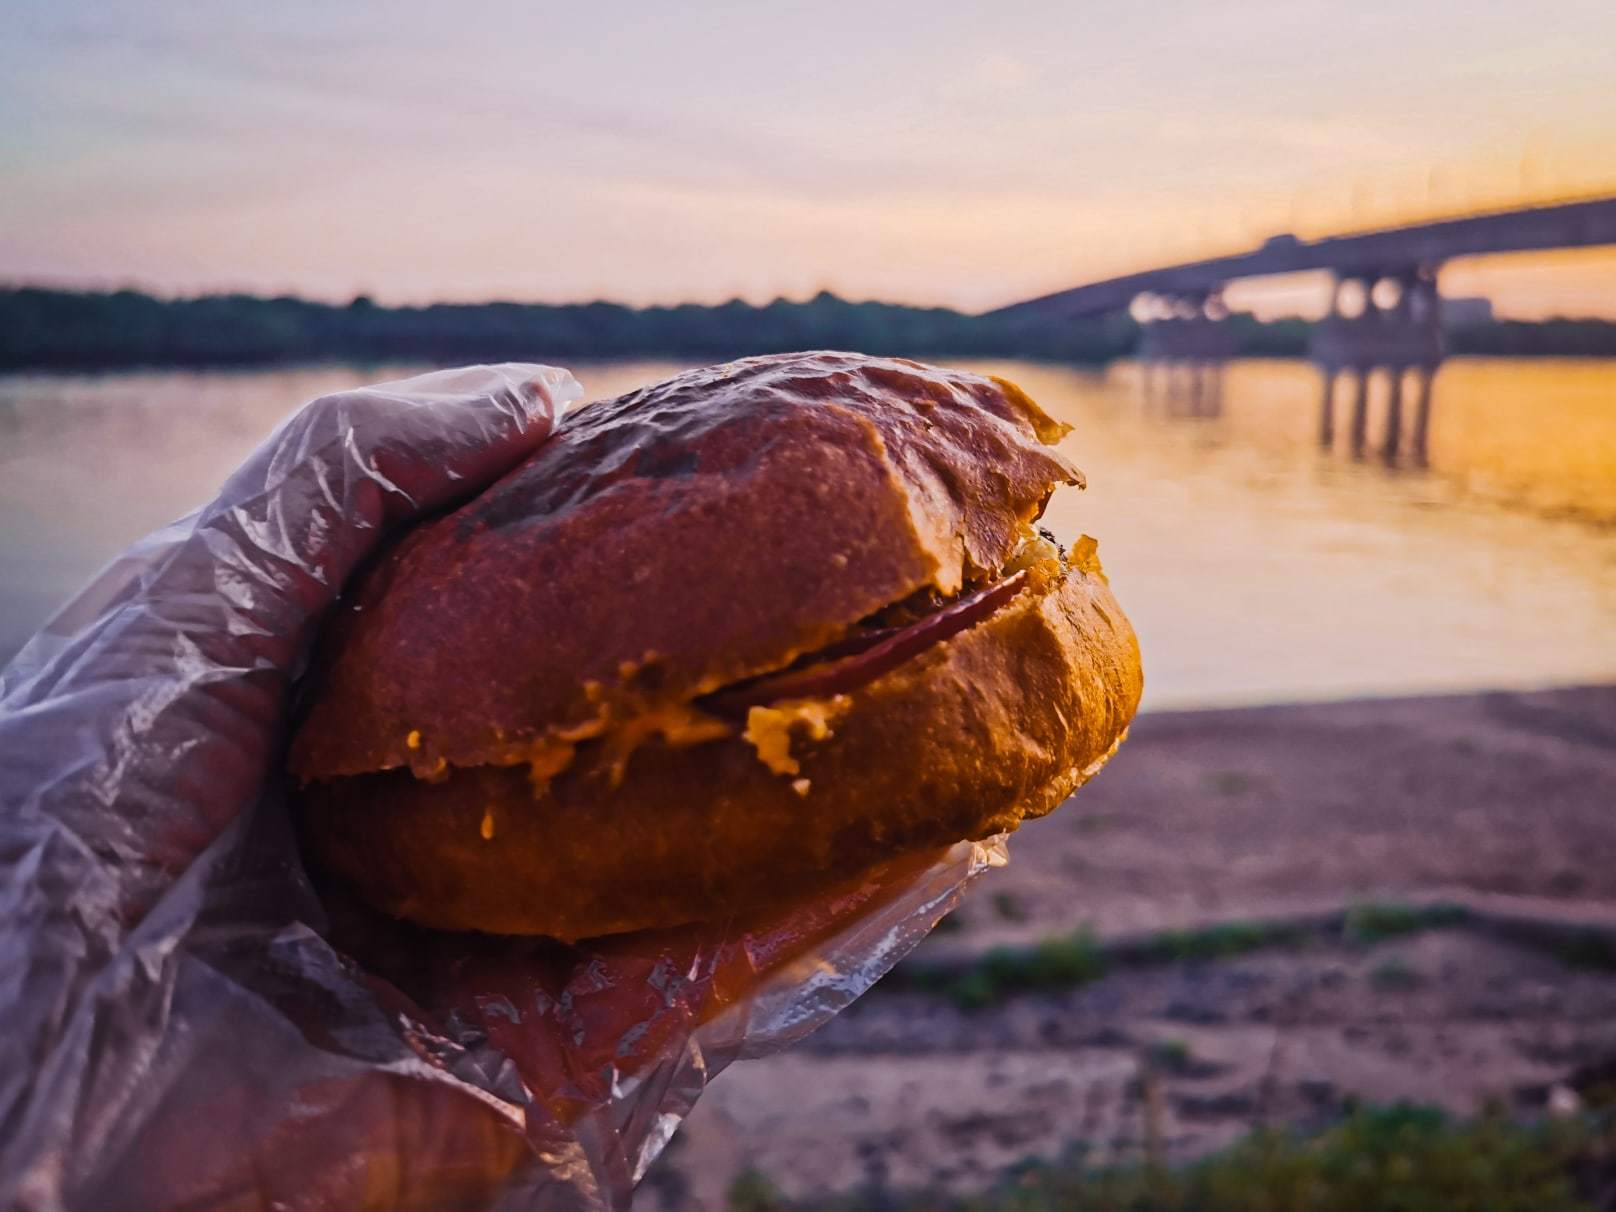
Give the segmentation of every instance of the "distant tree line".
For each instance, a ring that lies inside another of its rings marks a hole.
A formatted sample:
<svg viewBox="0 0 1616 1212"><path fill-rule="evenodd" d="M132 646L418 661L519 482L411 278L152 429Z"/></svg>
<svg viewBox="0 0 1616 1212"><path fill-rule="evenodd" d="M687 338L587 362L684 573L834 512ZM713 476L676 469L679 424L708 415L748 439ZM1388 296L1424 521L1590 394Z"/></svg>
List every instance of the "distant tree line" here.
<svg viewBox="0 0 1616 1212"><path fill-rule="evenodd" d="M1616 322L1600 319L1576 319L1554 318L1538 322L1498 321L1452 329L1448 334L1448 351L1458 354L1516 356L1616 356Z"/></svg>
<svg viewBox="0 0 1616 1212"><path fill-rule="evenodd" d="M23 288L0 290L0 366L82 368L145 365L247 364L326 360L404 360L448 363L482 360L531 360L656 355L714 358L811 348L844 348L884 354L1022 356L1099 363L1132 351L1138 330L1131 317L1118 316L1042 330L974 317L948 309L848 301L826 292L802 303L781 299L759 307L737 300L715 306L631 307L610 302L558 305L501 302L385 308L362 296L343 306L290 297L265 298L238 294L164 300L131 290L96 293Z"/></svg>
<svg viewBox="0 0 1616 1212"><path fill-rule="evenodd" d="M346 305L236 294L164 299L135 291L84 292L24 287L0 289L0 367L61 369L252 364L341 360L450 363L483 360L552 360L658 355L715 359L796 349L835 348L914 356L1010 356L1096 364L1134 352L1140 328L1126 313L1051 324L968 315L954 310L844 300L826 291L806 301L636 308L609 302L558 305L503 302L386 308L361 295ZM1616 323L1594 320L1558 320L1537 324L1502 322L1463 328L1452 334L1452 349L1462 353L1616 355ZM1299 320L1260 322L1248 315L1233 316L1237 351L1246 356L1295 356L1306 353L1309 325Z"/></svg>

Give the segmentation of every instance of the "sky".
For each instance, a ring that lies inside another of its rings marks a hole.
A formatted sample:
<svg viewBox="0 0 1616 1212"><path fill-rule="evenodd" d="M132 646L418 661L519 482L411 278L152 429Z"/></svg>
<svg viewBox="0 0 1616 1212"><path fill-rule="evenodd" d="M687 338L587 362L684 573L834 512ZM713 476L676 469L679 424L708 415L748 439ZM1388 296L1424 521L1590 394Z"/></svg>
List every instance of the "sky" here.
<svg viewBox="0 0 1616 1212"><path fill-rule="evenodd" d="M850 296L981 309L1134 269L1248 247L1281 230L1305 236L1616 190L1616 4L1610 0L1323 2L1308 0L981 2L542 3L177 0L0 0L0 281L139 286L165 294L230 289L402 302L454 299L701 301L806 296L825 288ZM1489 293L1505 315L1616 314L1616 250L1454 263L1443 274L1447 294ZM1307 281L1243 295L1304 310L1323 292Z"/></svg>

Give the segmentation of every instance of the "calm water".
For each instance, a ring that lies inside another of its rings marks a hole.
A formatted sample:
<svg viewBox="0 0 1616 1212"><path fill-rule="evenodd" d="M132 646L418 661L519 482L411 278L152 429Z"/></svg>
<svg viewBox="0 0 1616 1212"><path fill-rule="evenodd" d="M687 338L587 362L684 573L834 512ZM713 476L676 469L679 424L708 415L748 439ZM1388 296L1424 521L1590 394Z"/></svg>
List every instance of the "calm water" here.
<svg viewBox="0 0 1616 1212"><path fill-rule="evenodd" d="M1147 660L1147 702L1157 707L1616 679L1616 363L1458 360L1438 376L1430 421L1428 467L1394 466L1318 446L1320 379L1305 362L1244 362L1226 367L1218 391L1148 390L1138 365L1093 372L1011 362L968 364L1015 379L1075 429L1067 442L1090 479L1089 491L1058 494L1049 511L1058 532L1096 534L1115 589L1138 627ZM123 545L199 503L289 409L322 392L408 372L401 367L0 377L0 658L10 655L64 597ZM576 367L591 396L609 396L678 369L673 364L639 362ZM1381 411L1371 407L1370 440L1379 438Z"/></svg>

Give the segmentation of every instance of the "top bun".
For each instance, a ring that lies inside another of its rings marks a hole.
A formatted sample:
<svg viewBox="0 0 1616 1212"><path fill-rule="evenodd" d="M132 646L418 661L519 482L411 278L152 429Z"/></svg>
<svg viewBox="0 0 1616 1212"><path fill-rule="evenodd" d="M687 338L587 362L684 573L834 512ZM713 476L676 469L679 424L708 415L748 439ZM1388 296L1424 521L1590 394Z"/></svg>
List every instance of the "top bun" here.
<svg viewBox="0 0 1616 1212"><path fill-rule="evenodd" d="M678 728L677 708L714 690L784 666L835 641L863 618L929 588L945 596L1002 568L1057 484L1082 484L1081 472L1050 445L1066 431L1011 383L903 360L823 352L751 358L692 372L569 415L532 457L468 504L405 534L353 584L324 638L315 676L324 682L292 744L289 767L305 783L404 767L432 779L455 767L532 763L536 776L566 766L576 743L648 718L670 738Z"/></svg>

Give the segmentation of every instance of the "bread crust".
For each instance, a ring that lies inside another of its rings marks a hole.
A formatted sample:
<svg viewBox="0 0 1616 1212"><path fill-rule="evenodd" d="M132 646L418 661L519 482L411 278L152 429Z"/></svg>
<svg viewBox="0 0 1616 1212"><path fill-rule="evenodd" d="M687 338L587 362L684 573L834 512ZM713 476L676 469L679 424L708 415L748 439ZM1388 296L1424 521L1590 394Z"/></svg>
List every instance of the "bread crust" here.
<svg viewBox="0 0 1616 1212"><path fill-rule="evenodd" d="M701 370L575 412L527 462L464 507L410 531L352 584L328 628L310 675L318 689L292 745L288 767L303 782L407 767L425 778L459 767L567 759L566 748L627 720L789 663L837 638L858 620L929 585L951 593L967 578L999 567L1057 483L1081 483L1078 469L1048 445L1064 431L1011 383L895 359L814 352L748 359Z"/></svg>
<svg viewBox="0 0 1616 1212"><path fill-rule="evenodd" d="M789 750L796 772L776 773L742 735L680 747L653 739L637 748L619 772L607 744L582 744L572 765L537 793L524 768L490 765L451 771L444 781L430 784L401 769L316 783L304 792L302 821L309 848L323 866L381 908L430 926L574 938L716 918L797 896L895 855L991 835L1051 810L1104 762L1119 742L1138 704L1143 680L1136 637L1097 568L1061 570L1053 561L1031 569L1027 589L994 613L828 706L829 734L815 740L806 724L791 730Z"/></svg>

